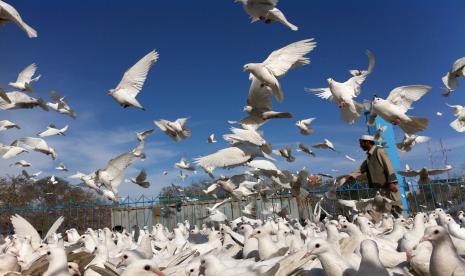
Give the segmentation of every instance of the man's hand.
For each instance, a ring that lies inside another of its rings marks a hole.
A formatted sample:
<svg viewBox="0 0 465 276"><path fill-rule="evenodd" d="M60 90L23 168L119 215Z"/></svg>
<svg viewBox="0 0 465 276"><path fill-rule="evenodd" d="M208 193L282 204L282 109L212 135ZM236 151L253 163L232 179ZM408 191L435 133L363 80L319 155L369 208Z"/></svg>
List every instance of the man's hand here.
<svg viewBox="0 0 465 276"><path fill-rule="evenodd" d="M395 182L391 182L387 185L389 185L389 190L394 193L397 193L398 192L397 183Z"/></svg>

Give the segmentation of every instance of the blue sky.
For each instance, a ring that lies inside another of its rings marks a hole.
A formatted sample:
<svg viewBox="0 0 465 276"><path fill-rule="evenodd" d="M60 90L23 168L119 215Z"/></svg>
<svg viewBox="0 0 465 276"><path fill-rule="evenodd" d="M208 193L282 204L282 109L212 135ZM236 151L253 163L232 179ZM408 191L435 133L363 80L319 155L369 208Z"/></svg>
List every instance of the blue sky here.
<svg viewBox="0 0 465 276"><path fill-rule="evenodd" d="M274 50L301 39L314 38L319 45L309 55L312 64L289 72L281 81L285 96L284 103L274 103L274 110L293 112L294 119L270 122L262 127L266 137L276 148L288 145L295 147L297 140L309 145L330 138L341 153L317 151L318 157L311 159L298 153L296 162L288 163L279 159L277 163L282 169L299 169L305 166L313 173L338 169L343 173L353 170L365 155L358 147L357 137L366 131L365 120L360 120L356 125L347 125L340 120L338 107L304 92L304 87L325 87L328 76L342 82L349 77L348 69L363 69L368 65L364 50L369 49L375 54L377 62L374 72L363 85L360 100L372 98L374 93L385 98L391 89L401 85L430 84L434 89L416 104L409 114L430 117L430 127L421 134L433 137L431 145L437 151L440 137L450 149L448 162L457 167L465 162L463 155L465 148L464 136L447 126L453 119L452 111L444 103L465 105L465 84L448 99L441 96L441 78L456 59L465 55L465 40L465 2L461 1L338 1L280 1L278 6L291 22L299 26L299 31L293 32L278 23L267 25L261 22L251 23L241 5L232 1L61 1L9 1L38 33L38 39L30 39L12 23L0 28L0 86L7 88L7 83L16 79L17 73L30 63L36 62L43 77L35 86L34 96L49 100L49 92L54 89L65 96L78 115L77 121L51 111L31 110L1 111L1 119L11 119L23 128L0 133L0 142L6 144L19 137L33 136L51 123L61 126L68 123L70 127L66 137L52 137L46 140L58 150L59 158L56 162L37 153L29 153L16 158L30 160L34 166L30 171L41 170L61 176L67 176L52 169L62 160L73 172L79 170L87 173L104 166L109 159L135 146L134 132L154 127L153 120L163 118L171 120L190 115L188 123L194 133L190 139L175 143L157 129L147 142L148 160L136 163L128 171L128 176L134 175L138 169L146 168L153 184L149 191L123 183L120 195L153 194L172 181L179 183L172 165L184 156L190 159L213 152L228 145L220 137L228 132L227 120L237 120L246 115L241 110L245 104L250 83L242 68L245 63L262 61ZM124 71L152 49L156 49L161 56L150 72L144 87L138 98L147 111L122 108L105 93L118 84ZM413 167L430 166L425 145L419 145L409 153L400 155L402 165L407 162ZM294 124L296 120L316 116L314 136L301 136ZM0 161L5 174L14 174L21 169L7 167L14 159ZM207 144L206 137L215 132L219 143ZM357 164L344 159L344 153L357 159ZM436 165L441 165L440 153L434 152ZM403 133L396 128L397 141L401 139ZM163 169L170 171L169 176L162 176ZM443 112L442 118L434 115L438 111ZM190 183L192 176L183 183Z"/></svg>

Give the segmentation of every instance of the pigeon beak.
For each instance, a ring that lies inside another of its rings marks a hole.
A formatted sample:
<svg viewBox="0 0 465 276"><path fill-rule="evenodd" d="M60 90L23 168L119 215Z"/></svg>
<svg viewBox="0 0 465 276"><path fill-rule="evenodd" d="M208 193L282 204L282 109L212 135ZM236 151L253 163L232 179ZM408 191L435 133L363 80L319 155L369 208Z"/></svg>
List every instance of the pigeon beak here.
<svg viewBox="0 0 465 276"><path fill-rule="evenodd" d="M249 238L256 238L256 234L254 233L253 233L249 235Z"/></svg>
<svg viewBox="0 0 465 276"><path fill-rule="evenodd" d="M426 235L425 235L420 239L420 243L426 241L430 241L430 237Z"/></svg>
<svg viewBox="0 0 465 276"><path fill-rule="evenodd" d="M312 255L312 251L308 251L302 258L303 259L307 258Z"/></svg>

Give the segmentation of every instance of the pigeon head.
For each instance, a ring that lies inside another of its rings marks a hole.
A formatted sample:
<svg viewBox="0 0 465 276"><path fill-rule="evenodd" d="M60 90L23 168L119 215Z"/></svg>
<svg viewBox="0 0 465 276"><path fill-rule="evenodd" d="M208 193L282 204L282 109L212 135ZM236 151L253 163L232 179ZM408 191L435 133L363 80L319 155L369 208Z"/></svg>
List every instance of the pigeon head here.
<svg viewBox="0 0 465 276"><path fill-rule="evenodd" d="M330 247L326 241L322 239L316 239L314 240L308 244L307 248L307 252L305 256L307 257L311 255L318 255L323 253L329 250Z"/></svg>
<svg viewBox="0 0 465 276"><path fill-rule="evenodd" d="M251 72L256 68L256 64L252 63L247 63L249 64L245 64L243 67L243 71L246 72Z"/></svg>
<svg viewBox="0 0 465 276"><path fill-rule="evenodd" d="M449 235L444 227L440 226L432 226L425 229L424 235L421 240L422 241L429 241L433 243L433 245L436 243L440 242L447 239L448 238L450 239Z"/></svg>
<svg viewBox="0 0 465 276"><path fill-rule="evenodd" d="M108 89L107 95L111 96L111 94L112 96L115 91L115 89L110 89L109 91Z"/></svg>
<svg viewBox="0 0 465 276"><path fill-rule="evenodd" d="M328 78L327 81L330 86L334 81L332 78Z"/></svg>
<svg viewBox="0 0 465 276"><path fill-rule="evenodd" d="M253 106L246 105L248 106L244 106L243 111L243 112L247 112L247 113L251 112L253 108L251 107Z"/></svg>

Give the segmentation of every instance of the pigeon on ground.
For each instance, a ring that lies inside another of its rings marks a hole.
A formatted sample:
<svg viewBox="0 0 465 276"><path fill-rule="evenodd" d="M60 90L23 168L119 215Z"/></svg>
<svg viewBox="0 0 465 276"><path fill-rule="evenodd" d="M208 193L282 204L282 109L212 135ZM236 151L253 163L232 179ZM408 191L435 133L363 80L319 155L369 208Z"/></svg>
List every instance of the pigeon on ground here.
<svg viewBox="0 0 465 276"><path fill-rule="evenodd" d="M452 122L450 124L451 127L458 132L465 132L465 107L464 107L460 105L450 105L446 104L450 107L454 109L454 114L457 118Z"/></svg>
<svg viewBox="0 0 465 276"><path fill-rule="evenodd" d="M130 178L129 181L140 186L144 188L148 188L150 187L150 183L148 182L146 178L147 178L147 174L146 174L145 170L141 170L137 177L135 178Z"/></svg>
<svg viewBox="0 0 465 276"><path fill-rule="evenodd" d="M428 119L410 116L405 113L410 109L413 102L417 101L428 92L431 90L431 86L421 85L412 85L408 86L403 86L393 89L386 100L375 96L370 105L370 117L368 122L369 126L375 124L375 119L377 115L381 116L384 120L393 124L394 125L399 125L404 132L408 134L414 134L417 132L425 130L428 125Z"/></svg>
<svg viewBox="0 0 465 276"><path fill-rule="evenodd" d="M361 86L373 69L375 61L373 56L370 51L366 51L370 61L368 70L359 72L360 74L353 72L354 76L342 83L337 82L331 78L327 79L328 84L328 88L320 88L312 89L306 88L305 91L316 94L320 98L328 100L338 105L341 110L341 119L350 124L355 123L359 118L363 112L364 108L363 104L357 102L353 99L361 94Z"/></svg>
<svg viewBox="0 0 465 276"><path fill-rule="evenodd" d="M300 133L303 135L307 135L315 133L313 128L309 128L309 125L317 118L307 118L309 119L301 120L296 122L296 126L300 129Z"/></svg>
<svg viewBox="0 0 465 276"><path fill-rule="evenodd" d="M410 135L406 133L404 133L404 137L402 142L396 144L396 147L402 152L409 152L412 148L412 147L418 143L422 143L426 142L430 140L430 138L426 136L419 136L414 134Z"/></svg>
<svg viewBox="0 0 465 276"><path fill-rule="evenodd" d="M288 45L278 50L273 51L267 59L262 63L249 63L244 66L244 70L255 76L260 81L262 86L270 87L278 101L283 101L284 96L278 79L285 75L290 69L302 66L310 63L310 59L303 57L316 47L316 43L311 39L306 39Z"/></svg>
<svg viewBox="0 0 465 276"><path fill-rule="evenodd" d="M61 129L57 128L54 124L50 124L47 128L48 129L36 135L43 138L44 137L53 136L55 135L64 136L65 131L68 129L68 125L67 125Z"/></svg>
<svg viewBox="0 0 465 276"><path fill-rule="evenodd" d="M324 139L324 142L320 143L319 143L312 145L312 147L320 149L329 149L333 151L336 151L332 142L327 139Z"/></svg>
<svg viewBox="0 0 465 276"><path fill-rule="evenodd" d="M208 138L208 140L207 138L208 143L217 143L217 140L215 138L215 134L211 134Z"/></svg>
<svg viewBox="0 0 465 276"><path fill-rule="evenodd" d="M452 66L451 70L444 76L442 77L442 81L445 86L446 90L442 94L447 97L448 96L459 86L458 78L460 77L464 77L465 75L465 57L464 57L457 59Z"/></svg>
<svg viewBox="0 0 465 276"><path fill-rule="evenodd" d="M429 176L432 175L437 175L441 174L446 173L451 170L452 170L452 166L448 165L443 169L429 169L425 168L425 167L419 170L411 170L406 164L406 170L404 171L399 171L398 173L403 176L408 177L414 177L419 176L418 184L428 184L430 181Z"/></svg>
<svg viewBox="0 0 465 276"><path fill-rule="evenodd" d="M159 55L155 50L153 50L141 59L134 65L125 72L122 79L118 85L115 89L110 89L107 94L112 97L124 108L132 106L145 110L142 106L137 100L136 97L140 92L143 86L149 71L153 65L158 59Z"/></svg>
<svg viewBox="0 0 465 276"><path fill-rule="evenodd" d="M10 5L3 1L0 1L0 26L8 22L13 22L19 27L27 34L29 38L36 38L37 36L37 32L31 27L23 21L20 15L14 7Z"/></svg>
<svg viewBox="0 0 465 276"><path fill-rule="evenodd" d="M15 140L12 144L12 146L24 146L29 149L32 150L51 156L54 161L57 157L56 151L47 144L46 141L41 138L29 137L25 137L27 138L22 138Z"/></svg>
<svg viewBox="0 0 465 276"><path fill-rule="evenodd" d="M316 155L310 148L301 143L298 143L298 149L295 151L307 153L309 155L313 157L317 156Z"/></svg>
<svg viewBox="0 0 465 276"><path fill-rule="evenodd" d="M2 131L14 128L20 129L20 127L16 124L8 120L1 120L0 123L0 131Z"/></svg>
<svg viewBox="0 0 465 276"><path fill-rule="evenodd" d="M272 21L277 21L281 23L285 26L294 31L298 31L298 27L289 22L284 15L282 11L277 8L276 7L278 0L237 0L234 2L241 2L247 14L251 17L252 23L253 23L259 20L263 21L267 24L274 22Z"/></svg>
<svg viewBox="0 0 465 276"><path fill-rule="evenodd" d="M52 103L47 103L47 107L61 114L67 115L74 119L76 119L76 112L69 105L65 97L60 97L56 91L52 91L51 94L51 98L55 101Z"/></svg>
<svg viewBox="0 0 465 276"><path fill-rule="evenodd" d="M181 140L189 138L191 135L191 131L186 125L186 123L189 118L179 118L173 122L162 119L154 122L155 125L160 128L161 132L162 131L169 136L175 141L177 142Z"/></svg>
<svg viewBox="0 0 465 276"><path fill-rule="evenodd" d="M247 100L247 105L243 109L243 111L248 113L248 116L240 121L241 124L246 125L252 126L257 128L258 127L267 121L272 119L287 118L292 118L292 114L288 112L278 112L272 110L272 97L273 93L271 89L267 86L262 86L260 81L255 77L251 74L251 83Z"/></svg>
<svg viewBox="0 0 465 276"><path fill-rule="evenodd" d="M20 72L16 81L17 82L10 82L9 85L19 91L28 92L32 91L32 83L36 82L40 79L41 75L39 75L34 78L34 74L35 74L37 69L37 65L34 63L28 66Z"/></svg>

